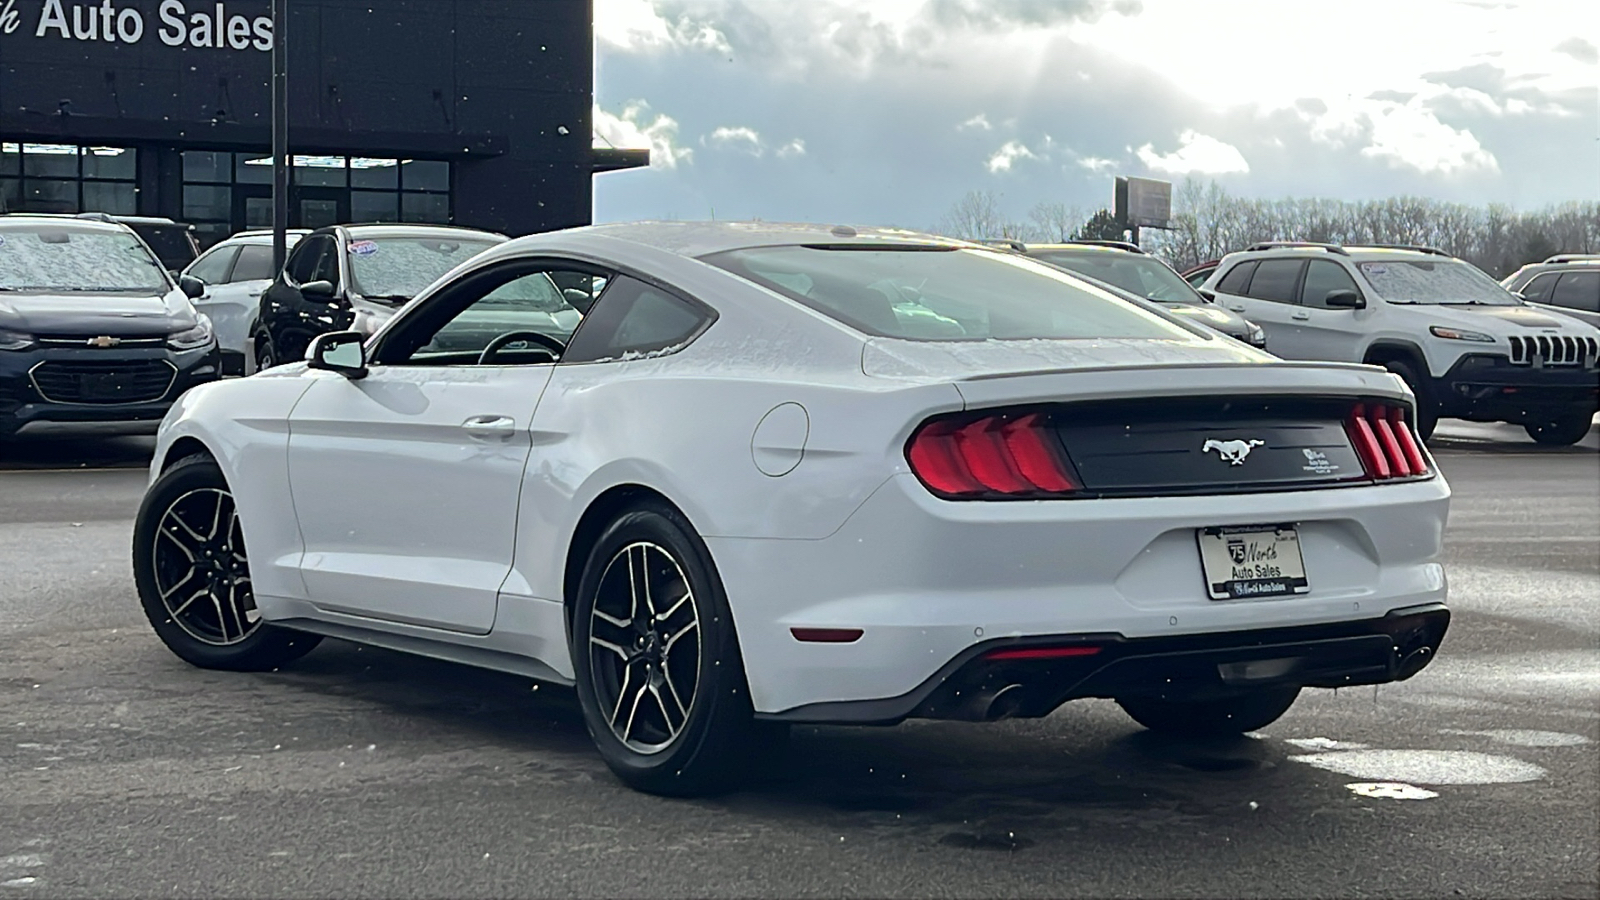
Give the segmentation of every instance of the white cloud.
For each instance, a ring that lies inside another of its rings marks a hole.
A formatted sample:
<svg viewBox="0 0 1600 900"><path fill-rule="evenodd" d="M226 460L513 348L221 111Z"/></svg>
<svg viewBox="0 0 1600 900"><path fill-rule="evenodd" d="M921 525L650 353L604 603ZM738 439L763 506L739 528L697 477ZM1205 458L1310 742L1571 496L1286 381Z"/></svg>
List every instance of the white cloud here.
<svg viewBox="0 0 1600 900"><path fill-rule="evenodd" d="M1076 161L1077 165L1087 170L1098 174L1110 171L1116 168L1118 164L1115 160L1093 156L1080 158Z"/></svg>
<svg viewBox="0 0 1600 900"><path fill-rule="evenodd" d="M635 100L625 105L620 114L612 114L595 105L593 111L595 143L599 145L632 149L650 148L651 167L658 169L675 169L680 162L692 162L692 149L676 146L678 123L672 118L661 113L646 122L651 110L646 102Z"/></svg>
<svg viewBox="0 0 1600 900"><path fill-rule="evenodd" d="M1412 168L1424 173L1433 172L1448 174L1459 171L1499 172L1498 162L1493 154L1485 150L1470 131L1454 128L1441 122L1434 115L1411 104L1389 103L1370 114L1371 142L1360 151L1364 157L1384 160L1394 168Z"/></svg>
<svg viewBox="0 0 1600 900"><path fill-rule="evenodd" d="M806 155L806 145L803 139L797 138L778 148L776 155L780 158L790 158Z"/></svg>
<svg viewBox="0 0 1600 900"><path fill-rule="evenodd" d="M1013 140L1005 143L987 160L986 167L990 173L997 173L1011 170L1016 161L1024 159L1036 160L1041 158L1019 141Z"/></svg>
<svg viewBox="0 0 1600 900"><path fill-rule="evenodd" d="M709 22L697 21L685 14L669 20L658 12L652 0L602 0L594 4L594 32L598 42L625 51L653 51L665 49L699 49L725 53L730 49L725 35Z"/></svg>
<svg viewBox="0 0 1600 900"><path fill-rule="evenodd" d="M987 119L986 114L980 113L956 126L958 131L979 130L986 132L992 130L992 126Z"/></svg>
<svg viewBox="0 0 1600 900"><path fill-rule="evenodd" d="M759 157L765 153L765 146L759 133L751 128L742 126L734 127L723 126L715 129L702 143L714 148L746 153L752 156Z"/></svg>
<svg viewBox="0 0 1600 900"><path fill-rule="evenodd" d="M1157 154L1151 143L1146 143L1135 152L1138 158L1150 169L1171 174L1200 173L1204 174L1247 173L1250 169L1248 163L1238 149L1232 145L1190 129L1183 132L1179 138L1179 149L1167 154Z"/></svg>

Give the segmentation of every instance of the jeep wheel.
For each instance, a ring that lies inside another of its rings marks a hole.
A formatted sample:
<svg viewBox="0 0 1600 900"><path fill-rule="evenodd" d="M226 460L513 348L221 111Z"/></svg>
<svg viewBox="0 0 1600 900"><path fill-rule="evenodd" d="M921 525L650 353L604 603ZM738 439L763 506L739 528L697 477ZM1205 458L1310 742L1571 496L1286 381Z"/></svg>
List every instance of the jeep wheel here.
<svg viewBox="0 0 1600 900"><path fill-rule="evenodd" d="M1385 368L1402 379L1416 396L1416 432L1419 439L1425 441L1432 437L1439 417L1438 402L1413 364L1405 361L1390 361L1382 364Z"/></svg>
<svg viewBox="0 0 1600 900"><path fill-rule="evenodd" d="M1300 691L1299 685L1256 689L1251 692L1216 700L1194 701L1147 696L1118 697L1117 702L1131 718L1148 729L1160 733L1186 737L1217 737L1240 734L1264 727L1279 719L1294 703Z"/></svg>
<svg viewBox="0 0 1600 900"><path fill-rule="evenodd" d="M1584 439L1590 431L1593 416L1588 410L1576 410L1561 414L1544 416L1537 420L1524 423L1524 427L1529 437L1539 444L1553 446L1566 446L1574 444Z"/></svg>

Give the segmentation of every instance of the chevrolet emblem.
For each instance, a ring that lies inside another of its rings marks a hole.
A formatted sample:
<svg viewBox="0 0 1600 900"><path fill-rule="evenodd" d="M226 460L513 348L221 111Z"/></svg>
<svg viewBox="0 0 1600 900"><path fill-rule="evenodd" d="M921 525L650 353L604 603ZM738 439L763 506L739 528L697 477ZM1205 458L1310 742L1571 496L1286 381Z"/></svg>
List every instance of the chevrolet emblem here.
<svg viewBox="0 0 1600 900"><path fill-rule="evenodd" d="M95 348L104 349L114 347L121 343L120 338L109 336L98 336L87 340L87 345Z"/></svg>

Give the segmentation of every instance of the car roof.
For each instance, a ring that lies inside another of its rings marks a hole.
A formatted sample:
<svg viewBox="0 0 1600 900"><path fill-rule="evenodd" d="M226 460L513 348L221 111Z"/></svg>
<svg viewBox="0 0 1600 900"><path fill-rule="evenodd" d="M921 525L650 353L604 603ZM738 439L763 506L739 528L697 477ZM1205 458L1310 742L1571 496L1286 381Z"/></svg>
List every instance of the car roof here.
<svg viewBox="0 0 1600 900"><path fill-rule="evenodd" d="M509 239L504 235L460 226L391 223L355 223L315 229L311 234L333 234L343 230L352 237L372 239L388 237L433 237L446 239L451 238L488 238L498 243Z"/></svg>
<svg viewBox="0 0 1600 900"><path fill-rule="evenodd" d="M673 221L651 221L591 226L568 230L568 234L585 233L628 241L692 258L733 250L767 246L822 244L833 246L911 245L994 250L981 244L900 228L797 223Z"/></svg>
<svg viewBox="0 0 1600 900"><path fill-rule="evenodd" d="M1431 248L1420 248L1368 245L1344 245L1301 243L1271 243L1254 245L1244 250L1227 254L1223 260L1237 260L1243 257L1255 258L1315 258L1332 259L1343 258L1353 261L1374 261L1408 259L1437 261L1458 259L1450 254Z"/></svg>
<svg viewBox="0 0 1600 900"><path fill-rule="evenodd" d="M47 225L53 228L88 233L98 232L105 233L132 233L132 228L120 222L80 218L74 215L34 213L7 213L0 216L0 229L12 229L19 230L36 228L43 225Z"/></svg>
<svg viewBox="0 0 1600 900"><path fill-rule="evenodd" d="M252 244L271 243L273 236L273 232L269 230L250 230L236 233L221 241L216 245L233 244ZM292 239L298 239L310 233L309 229L287 229L286 237Z"/></svg>

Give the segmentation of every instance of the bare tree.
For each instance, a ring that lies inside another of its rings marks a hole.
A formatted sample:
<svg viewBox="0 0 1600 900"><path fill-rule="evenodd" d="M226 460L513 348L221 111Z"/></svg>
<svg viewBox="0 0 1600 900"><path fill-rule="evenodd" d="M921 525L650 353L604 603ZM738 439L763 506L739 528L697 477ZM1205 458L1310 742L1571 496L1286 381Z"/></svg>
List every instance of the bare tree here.
<svg viewBox="0 0 1600 900"><path fill-rule="evenodd" d="M970 191L953 205L941 220L936 230L941 233L960 238L972 240L990 239L1006 237L1007 224L1001 212L997 195L990 191Z"/></svg>

